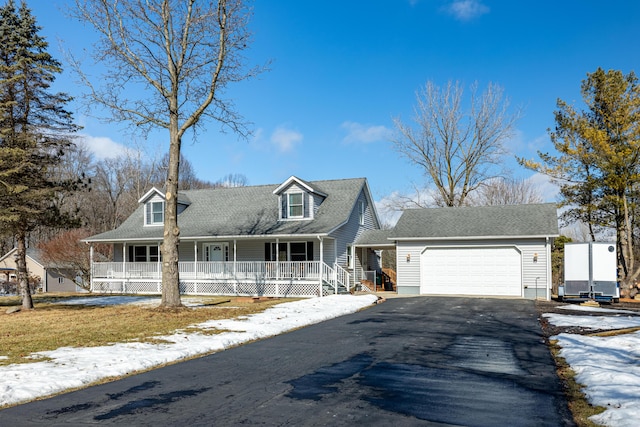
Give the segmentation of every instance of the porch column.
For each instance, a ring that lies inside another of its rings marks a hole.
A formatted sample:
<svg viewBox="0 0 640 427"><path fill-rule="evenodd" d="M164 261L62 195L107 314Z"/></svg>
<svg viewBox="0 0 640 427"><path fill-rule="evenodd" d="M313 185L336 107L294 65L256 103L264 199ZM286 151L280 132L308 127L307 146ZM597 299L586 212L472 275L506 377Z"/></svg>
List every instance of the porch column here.
<svg viewBox="0 0 640 427"><path fill-rule="evenodd" d="M551 291L552 281L551 268L549 268L551 261L551 242L549 237L545 237L546 255L546 294L545 296L547 301L551 301Z"/></svg>
<svg viewBox="0 0 640 427"><path fill-rule="evenodd" d="M322 286L323 274L323 269L324 259L323 261L324 242L322 236L317 236L320 242L319 253L319 257L320 267L319 265L320 271L320 283Z"/></svg>
<svg viewBox="0 0 640 427"><path fill-rule="evenodd" d="M276 267L276 279L279 279L280 277L280 270L279 251L279 238L276 238L276 249L275 253Z"/></svg>
<svg viewBox="0 0 640 427"><path fill-rule="evenodd" d="M197 268L198 254L197 241L194 241L194 279L197 279Z"/></svg>
<svg viewBox="0 0 640 427"><path fill-rule="evenodd" d="M237 258L237 239L234 239L233 242L233 273L235 279L237 272L236 266Z"/></svg>
<svg viewBox="0 0 640 427"><path fill-rule="evenodd" d="M123 277L122 286L122 292L126 294L126 251L127 243L123 241L123 254L122 252L123 260L123 270L122 279Z"/></svg>
<svg viewBox="0 0 640 427"><path fill-rule="evenodd" d="M157 244L158 255L157 264L157 276L160 280L161 278L161 244L159 241Z"/></svg>
<svg viewBox="0 0 640 427"><path fill-rule="evenodd" d="M93 244L90 244L90 289L93 290L94 266L94 249Z"/></svg>

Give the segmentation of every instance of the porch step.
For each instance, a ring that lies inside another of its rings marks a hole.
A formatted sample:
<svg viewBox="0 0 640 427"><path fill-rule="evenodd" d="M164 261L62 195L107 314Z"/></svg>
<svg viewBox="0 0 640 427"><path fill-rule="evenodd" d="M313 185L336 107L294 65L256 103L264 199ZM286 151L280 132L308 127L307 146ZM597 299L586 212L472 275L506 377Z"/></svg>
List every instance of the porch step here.
<svg viewBox="0 0 640 427"><path fill-rule="evenodd" d="M323 280L323 294L326 295L334 294L335 293L335 289L333 285L325 280ZM338 294L348 294L350 293L348 289L344 286L339 284L338 289Z"/></svg>

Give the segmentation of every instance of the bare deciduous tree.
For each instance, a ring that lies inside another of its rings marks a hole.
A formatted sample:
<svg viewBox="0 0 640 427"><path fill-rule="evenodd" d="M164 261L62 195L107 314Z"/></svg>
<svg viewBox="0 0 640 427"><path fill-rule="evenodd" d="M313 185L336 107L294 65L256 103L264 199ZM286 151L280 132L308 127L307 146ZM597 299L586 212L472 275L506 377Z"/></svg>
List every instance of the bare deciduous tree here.
<svg viewBox="0 0 640 427"><path fill-rule="evenodd" d="M538 189L528 180L515 178L493 178L482 183L475 193L470 196L470 204L479 206L529 204L542 203L544 200L542 195Z"/></svg>
<svg viewBox="0 0 640 427"><path fill-rule="evenodd" d="M89 229L75 229L62 232L47 242L43 242L38 245L43 261L49 265L61 275L73 281L79 286L90 291L90 275L91 269L89 247L84 243L81 240L92 234ZM77 279L78 275L83 279L79 281ZM102 251L106 249L101 247Z"/></svg>
<svg viewBox="0 0 640 427"><path fill-rule="evenodd" d="M509 101L503 97L503 91L498 85L490 84L482 94L477 94L477 84L472 85L468 112L464 111L463 89L459 82L450 82L443 89L429 81L424 88L416 94L417 104L414 108L413 124L407 124L399 118L394 119L398 135L391 140L395 149L411 163L419 166L437 191L434 204L442 206L460 206L465 204L468 195L475 190L484 182L499 175L503 156L506 152L503 143L512 135L519 113L509 114Z"/></svg>
<svg viewBox="0 0 640 427"><path fill-rule="evenodd" d="M206 118L212 119L246 137L248 132L240 116L235 112L233 103L223 98L222 93L229 84L249 78L261 70L245 68L242 53L248 46L250 37L247 28L250 11L242 0L197 1L190 0L76 0L75 16L93 27L101 36L93 51L95 61L107 65L107 72L100 80L101 86L95 85L85 74L80 74L90 89L90 100L110 109L114 120L124 121L143 129L156 128L167 129L169 138L169 165L166 181L162 275L162 307L180 307L181 303L179 291L178 248L180 232L177 220L177 198L181 144L185 131L193 130ZM135 95L136 88L145 92L139 96Z"/></svg>
<svg viewBox="0 0 640 427"><path fill-rule="evenodd" d="M196 172L192 164L185 156L181 154L180 159L179 184L179 190L186 190L210 188L215 187L217 184L198 178ZM152 175L152 181L153 185L160 189L164 189L167 173L169 169L169 154L167 153L159 162Z"/></svg>

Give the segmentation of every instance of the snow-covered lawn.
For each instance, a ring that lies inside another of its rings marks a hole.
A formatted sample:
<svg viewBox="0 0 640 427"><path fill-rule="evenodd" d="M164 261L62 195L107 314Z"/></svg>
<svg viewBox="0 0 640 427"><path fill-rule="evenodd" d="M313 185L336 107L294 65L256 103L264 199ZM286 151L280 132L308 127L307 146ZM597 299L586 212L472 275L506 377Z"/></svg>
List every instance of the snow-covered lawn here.
<svg viewBox="0 0 640 427"><path fill-rule="evenodd" d="M561 350L560 354L567 362L576 374L576 381L585 386L584 392L591 404L608 408L602 413L590 418L593 422L607 426L632 427L640 425L640 331L608 337L589 336L574 334L562 333L556 336ZM607 330L640 327L640 316L634 315L632 311L574 306L563 306L571 309L603 313L597 316L575 315L563 315L551 313L543 314L555 326L574 326L597 330Z"/></svg>
<svg viewBox="0 0 640 427"><path fill-rule="evenodd" d="M378 298L373 295L354 296L348 295L335 295L322 298L316 298L280 304L257 314L240 319L209 321L196 326L201 329L209 328L230 331L213 335L179 332L158 338L168 342L161 344L139 343L120 343L107 346L84 348L66 348L32 354L34 358L50 358L39 362L0 366L0 406L28 401L72 388L81 387L104 378L123 375L194 356L223 350L253 340L276 335L297 328L355 312L374 303ZM159 305L159 299L144 297L106 297L102 298L78 298L75 303L101 305L130 303ZM184 298L184 305L198 306L198 300Z"/></svg>

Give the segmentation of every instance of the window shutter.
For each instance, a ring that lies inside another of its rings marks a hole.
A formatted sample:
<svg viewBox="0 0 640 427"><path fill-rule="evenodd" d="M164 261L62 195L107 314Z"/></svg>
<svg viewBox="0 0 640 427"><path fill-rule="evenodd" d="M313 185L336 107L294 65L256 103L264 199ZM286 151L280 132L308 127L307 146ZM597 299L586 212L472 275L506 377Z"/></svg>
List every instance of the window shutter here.
<svg viewBox="0 0 640 427"><path fill-rule="evenodd" d="M308 261L312 261L314 260L313 245L313 241L308 241L307 244L307 259Z"/></svg>
<svg viewBox="0 0 640 427"><path fill-rule="evenodd" d="M304 218L308 218L310 217L309 206L310 205L309 200L310 195L306 193L303 193L303 216Z"/></svg>
<svg viewBox="0 0 640 427"><path fill-rule="evenodd" d="M152 206L150 202L149 202L145 204L145 217L146 215L145 222L148 225L152 223L151 217L152 219Z"/></svg>
<svg viewBox="0 0 640 427"><path fill-rule="evenodd" d="M288 202L287 204L288 195L285 193L281 195L281 218L285 220L288 216Z"/></svg>
<svg viewBox="0 0 640 427"><path fill-rule="evenodd" d="M270 261L272 260L271 255L271 243L267 242L265 244L265 261Z"/></svg>

